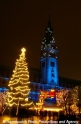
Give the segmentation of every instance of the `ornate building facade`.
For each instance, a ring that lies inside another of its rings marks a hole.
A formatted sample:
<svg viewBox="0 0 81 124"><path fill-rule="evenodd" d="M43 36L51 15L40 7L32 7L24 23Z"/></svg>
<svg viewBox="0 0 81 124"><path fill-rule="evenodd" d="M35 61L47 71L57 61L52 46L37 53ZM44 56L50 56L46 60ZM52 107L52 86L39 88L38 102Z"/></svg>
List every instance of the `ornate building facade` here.
<svg viewBox="0 0 81 124"><path fill-rule="evenodd" d="M49 14L49 16L48 25L45 31L45 36L42 42L41 47L41 56L40 60L41 74L40 81L38 82L32 82L32 80L30 86L32 90L31 92L31 96L32 95L36 96L37 99L37 94L38 96L40 90L44 90L45 91L56 88L62 88L60 87L59 86L58 70L58 60L57 55L58 51L56 45L53 35L53 28L51 27L50 16Z"/></svg>
<svg viewBox="0 0 81 124"><path fill-rule="evenodd" d="M49 14L49 18L47 27L45 31L45 36L42 42L41 46L41 50L40 65L41 68L40 71L38 71L34 70L35 74L36 74L34 80L31 80L31 75L33 74L30 74L30 78L31 84L30 82L31 91L30 95L31 95L33 100L38 100L39 91L42 90L46 91L50 91L52 89L58 89L65 88L63 89L71 88L77 85L80 85L81 83L81 81L72 80L72 79L63 78L58 76L58 59L57 54L58 52L54 37L53 36L53 28L51 27L50 16Z"/></svg>

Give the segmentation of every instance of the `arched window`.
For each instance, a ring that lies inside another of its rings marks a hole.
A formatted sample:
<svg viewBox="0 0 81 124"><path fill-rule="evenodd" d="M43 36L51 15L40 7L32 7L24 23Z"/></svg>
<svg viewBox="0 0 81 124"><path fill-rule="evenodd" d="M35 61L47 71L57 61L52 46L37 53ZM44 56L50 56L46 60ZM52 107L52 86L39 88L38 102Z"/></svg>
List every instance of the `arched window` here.
<svg viewBox="0 0 81 124"><path fill-rule="evenodd" d="M53 72L51 76L51 77L55 77Z"/></svg>

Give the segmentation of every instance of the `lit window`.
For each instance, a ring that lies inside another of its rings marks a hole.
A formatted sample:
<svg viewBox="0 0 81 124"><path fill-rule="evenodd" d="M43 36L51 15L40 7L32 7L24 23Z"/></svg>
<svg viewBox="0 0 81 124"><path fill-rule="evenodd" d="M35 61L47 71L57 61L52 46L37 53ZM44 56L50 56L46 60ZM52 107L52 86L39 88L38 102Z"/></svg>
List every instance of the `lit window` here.
<svg viewBox="0 0 81 124"><path fill-rule="evenodd" d="M42 44L45 44L43 41Z"/></svg>

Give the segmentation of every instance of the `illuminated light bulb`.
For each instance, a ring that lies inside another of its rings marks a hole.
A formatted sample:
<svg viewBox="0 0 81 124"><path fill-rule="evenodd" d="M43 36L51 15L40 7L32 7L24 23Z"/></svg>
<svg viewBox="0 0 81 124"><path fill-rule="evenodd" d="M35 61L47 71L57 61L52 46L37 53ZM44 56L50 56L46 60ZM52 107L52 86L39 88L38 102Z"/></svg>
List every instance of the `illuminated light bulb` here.
<svg viewBox="0 0 81 124"><path fill-rule="evenodd" d="M25 101L28 101L28 98L25 98Z"/></svg>
<svg viewBox="0 0 81 124"><path fill-rule="evenodd" d="M10 104L10 108L12 105L13 104Z"/></svg>
<svg viewBox="0 0 81 124"><path fill-rule="evenodd" d="M22 53L25 53L27 51L25 50L27 49L23 48L21 49Z"/></svg>
<svg viewBox="0 0 81 124"><path fill-rule="evenodd" d="M54 89L51 89L51 91L54 91Z"/></svg>
<svg viewBox="0 0 81 124"><path fill-rule="evenodd" d="M13 87L9 88L12 90L13 90Z"/></svg>

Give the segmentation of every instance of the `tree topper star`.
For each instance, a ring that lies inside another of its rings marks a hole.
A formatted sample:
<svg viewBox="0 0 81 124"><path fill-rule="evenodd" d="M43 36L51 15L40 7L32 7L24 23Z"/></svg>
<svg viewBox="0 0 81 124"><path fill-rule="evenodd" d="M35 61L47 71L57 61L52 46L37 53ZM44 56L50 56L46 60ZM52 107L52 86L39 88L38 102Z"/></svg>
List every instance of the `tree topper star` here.
<svg viewBox="0 0 81 124"><path fill-rule="evenodd" d="M25 53L26 49L24 48L21 49L22 53Z"/></svg>

